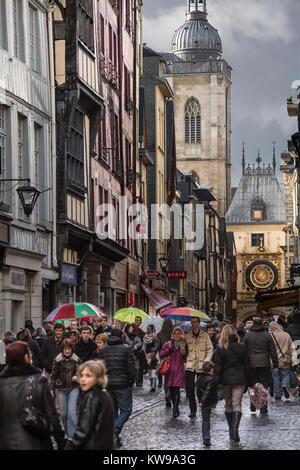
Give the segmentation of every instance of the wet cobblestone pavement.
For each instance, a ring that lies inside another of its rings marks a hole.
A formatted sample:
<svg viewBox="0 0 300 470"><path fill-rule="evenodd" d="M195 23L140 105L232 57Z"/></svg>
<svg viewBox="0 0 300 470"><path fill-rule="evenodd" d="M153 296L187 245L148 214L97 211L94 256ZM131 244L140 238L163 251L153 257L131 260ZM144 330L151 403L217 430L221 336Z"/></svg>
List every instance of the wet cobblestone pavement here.
<svg viewBox="0 0 300 470"><path fill-rule="evenodd" d="M147 379L143 388L134 388L134 403L133 412L129 421L125 424L122 434L123 445L122 450L203 450L201 427L201 411L195 419L188 418L189 410L188 402L185 398L185 391L181 392L180 417L176 419L172 419L172 410L165 407L164 390L159 388L155 393L150 393L150 388ZM300 398L292 395L289 401L269 402L269 417L261 417L259 413L251 414L248 396L245 393L243 403L243 415L240 427L241 443L230 443L227 424L224 412L224 400L218 403L217 408L212 412L211 425L211 450L300 450Z"/></svg>

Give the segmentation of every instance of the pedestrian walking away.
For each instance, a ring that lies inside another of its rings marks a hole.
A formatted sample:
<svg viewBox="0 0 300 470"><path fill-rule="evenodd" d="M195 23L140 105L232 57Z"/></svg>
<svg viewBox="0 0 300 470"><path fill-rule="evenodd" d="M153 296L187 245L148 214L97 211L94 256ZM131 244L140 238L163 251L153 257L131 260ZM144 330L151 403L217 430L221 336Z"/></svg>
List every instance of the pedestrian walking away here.
<svg viewBox="0 0 300 470"><path fill-rule="evenodd" d="M211 410L216 407L218 400L218 384L214 376L214 366L213 362L209 361L203 364L202 370L203 372L199 374L197 382L197 395L202 415L202 430L203 444L207 447L211 446L210 426Z"/></svg>
<svg viewBox="0 0 300 470"><path fill-rule="evenodd" d="M200 319L196 317L191 319L192 331L185 336L186 348L186 354L187 354L185 367L186 369L186 393L189 400L190 412L189 418L193 418L196 417L197 408L195 395L196 379L202 371L202 367L205 362L211 361L213 354L213 346L208 334L200 329Z"/></svg>
<svg viewBox="0 0 300 470"><path fill-rule="evenodd" d="M30 356L30 350L28 344L24 342L16 341L7 346L6 351L6 361L7 365L0 375L0 450L53 450L51 437L54 439L59 449L63 449L66 442L66 438L59 419L46 377L41 370L32 366ZM24 420L25 408L27 413L30 406L29 402L34 404L35 413L43 423L43 429L33 432L33 428L29 429Z"/></svg>
<svg viewBox="0 0 300 470"><path fill-rule="evenodd" d="M79 385L77 379L78 368L82 362L80 358L74 353L74 345L70 339L64 339L61 345L61 352L54 360L52 372L50 378L50 388L53 392L57 392L58 401L63 424L68 436L72 439L76 426L77 418L76 414L77 410L77 405L79 393Z"/></svg>
<svg viewBox="0 0 300 470"><path fill-rule="evenodd" d="M260 383L267 389L272 385L273 381L271 370L271 362L273 365L274 374L278 373L278 358L274 341L271 335L266 330L262 323L262 317L254 317L253 323L245 337L243 343L246 346L250 363L250 368L248 376L249 387L253 387L256 383ZM260 410L261 415L266 416L268 413L268 404L265 404ZM253 413L257 410L251 403L250 408Z"/></svg>
<svg viewBox="0 0 300 470"><path fill-rule="evenodd" d="M226 325L222 330L219 347L217 348L215 366L215 376L218 383L221 384L224 393L225 403L225 414L229 429L230 441L240 442L239 433L239 427L242 414L242 401L244 392L247 391L249 369L250 365L247 350L244 344L238 342L238 337L237 330L231 325Z"/></svg>
<svg viewBox="0 0 300 470"><path fill-rule="evenodd" d="M277 374L272 368L272 372L274 384L274 390L275 400L281 400L284 393L286 399L290 399L290 377L291 369L292 357L295 351L295 348L292 340L289 334L285 332L283 327L279 323L273 322L269 326L269 331L274 341L278 358L279 368Z"/></svg>
<svg viewBox="0 0 300 470"><path fill-rule="evenodd" d="M132 404L133 402L132 389L135 379L135 357L130 347L122 342L122 333L121 329L113 328L107 344L99 353L99 358L104 361L107 370L108 380L107 389L112 399L114 406L114 414L115 420L114 425L115 429L116 443L117 447L122 447L121 432L124 425L129 418L132 412Z"/></svg>
<svg viewBox="0 0 300 470"><path fill-rule="evenodd" d="M103 361L96 361L89 361L81 365L78 372L78 376L81 392L79 402L79 412L78 421L75 432L71 440L69 440L66 446L66 450L114 450L114 429L113 406L111 399L106 390L107 380L106 369Z"/></svg>
<svg viewBox="0 0 300 470"><path fill-rule="evenodd" d="M164 359L170 356L170 368L168 372L165 376L165 385L170 391L170 396L173 406L173 417L176 418L179 416L180 393L180 389L185 389L186 385L185 374L185 365L184 363L186 355L185 339L182 329L177 326L173 331L173 332L171 341L165 342L160 353L160 358Z"/></svg>

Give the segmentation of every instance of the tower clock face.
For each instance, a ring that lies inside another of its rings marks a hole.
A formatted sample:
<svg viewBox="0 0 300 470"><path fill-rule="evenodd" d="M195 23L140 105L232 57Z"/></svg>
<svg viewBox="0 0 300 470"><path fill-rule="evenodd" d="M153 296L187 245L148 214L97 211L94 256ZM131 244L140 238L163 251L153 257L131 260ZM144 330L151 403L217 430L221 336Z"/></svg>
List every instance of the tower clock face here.
<svg viewBox="0 0 300 470"><path fill-rule="evenodd" d="M267 261L261 261L253 262L247 269L246 274L246 278L247 284L252 290L259 289L271 289L277 285L278 279L278 271L276 267L271 263Z"/></svg>

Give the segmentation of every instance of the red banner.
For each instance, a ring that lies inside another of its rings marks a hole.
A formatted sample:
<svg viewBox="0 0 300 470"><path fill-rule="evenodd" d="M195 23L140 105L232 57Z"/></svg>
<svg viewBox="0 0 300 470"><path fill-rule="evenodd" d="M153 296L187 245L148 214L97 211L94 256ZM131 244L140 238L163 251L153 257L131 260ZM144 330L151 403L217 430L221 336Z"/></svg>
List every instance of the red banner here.
<svg viewBox="0 0 300 470"><path fill-rule="evenodd" d="M169 279L186 279L187 277L187 271L166 271L166 277Z"/></svg>
<svg viewBox="0 0 300 470"><path fill-rule="evenodd" d="M151 280L156 279L160 279L161 275L162 274L158 271L154 270L148 270L143 273L143 277L146 279Z"/></svg>

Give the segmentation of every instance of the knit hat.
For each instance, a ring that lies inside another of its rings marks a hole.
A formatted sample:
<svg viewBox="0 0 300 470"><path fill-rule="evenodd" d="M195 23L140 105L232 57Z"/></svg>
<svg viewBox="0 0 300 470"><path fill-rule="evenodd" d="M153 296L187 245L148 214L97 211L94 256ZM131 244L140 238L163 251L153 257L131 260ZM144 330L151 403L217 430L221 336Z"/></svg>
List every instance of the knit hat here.
<svg viewBox="0 0 300 470"><path fill-rule="evenodd" d="M19 341L15 341L7 346L6 349L6 361L7 365L12 366L22 365L26 363L25 358L26 354L30 355L29 345L25 342Z"/></svg>

